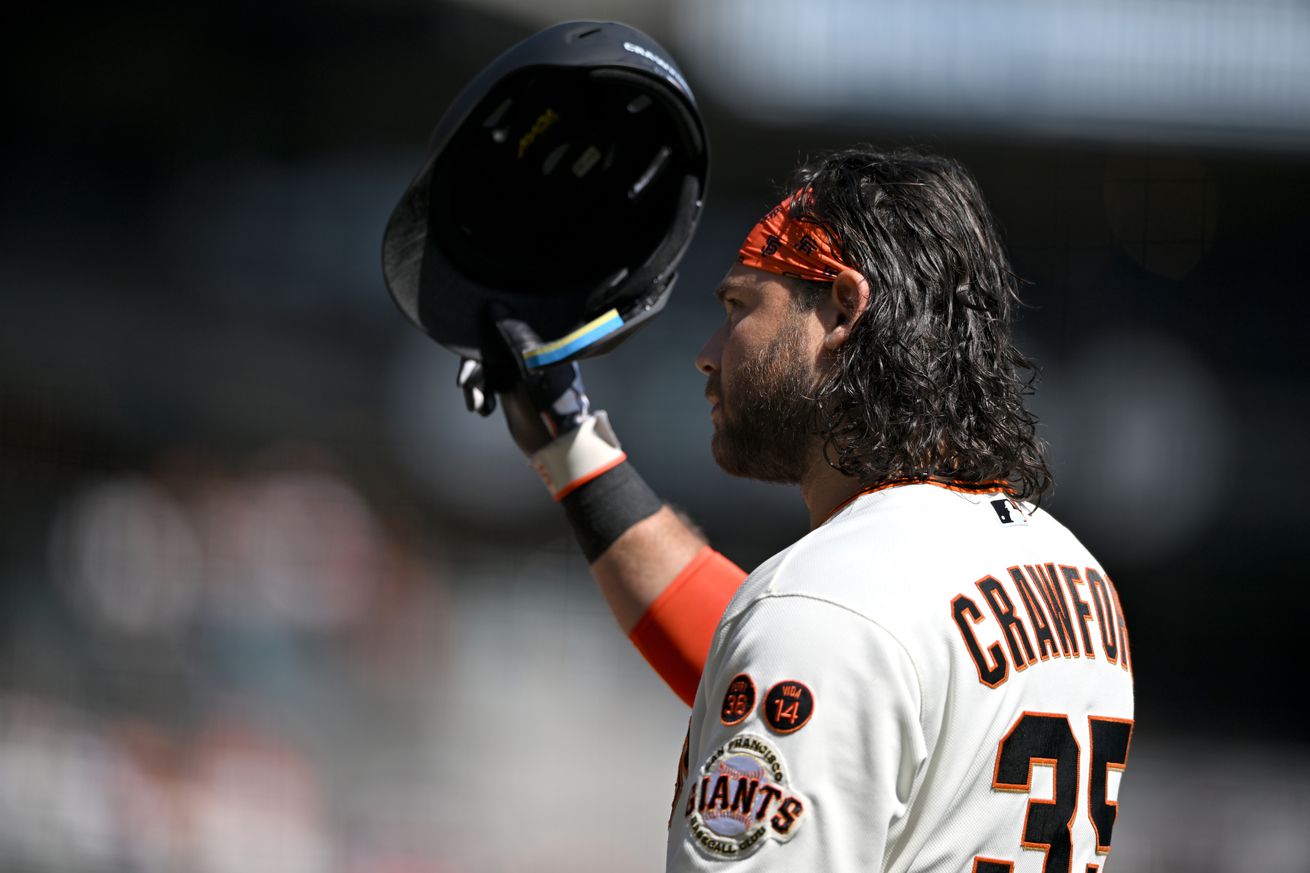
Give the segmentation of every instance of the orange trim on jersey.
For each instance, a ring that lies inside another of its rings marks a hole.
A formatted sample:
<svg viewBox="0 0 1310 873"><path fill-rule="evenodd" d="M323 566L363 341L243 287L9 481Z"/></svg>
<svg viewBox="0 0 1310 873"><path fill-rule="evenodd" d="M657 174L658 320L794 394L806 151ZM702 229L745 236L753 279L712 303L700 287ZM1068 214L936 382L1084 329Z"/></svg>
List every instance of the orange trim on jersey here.
<svg viewBox="0 0 1310 873"><path fill-rule="evenodd" d="M975 625L981 623L985 617L974 601L964 594L959 594L951 600L952 621L958 629L967 651L976 668L979 682L989 688L997 688L1008 679L1009 669L1001 645L997 642L984 649L973 630L958 618L963 614ZM984 676L984 672L993 673L998 670L1002 674L993 682L989 682ZM992 654L994 665L985 664L986 654ZM958 606L962 602L967 610Z"/></svg>
<svg viewBox="0 0 1310 873"><path fill-rule="evenodd" d="M692 706L714 633L728 603L748 574L714 549L706 546L692 558L648 608L631 631L628 637L656 672L685 703Z"/></svg>
<svg viewBox="0 0 1310 873"><path fill-rule="evenodd" d="M984 856L976 856L973 862L972 873L984 873L984 871L997 870L1013 871L1014 866L1014 862L998 859L989 858ZM996 865L993 867L989 867L985 865Z"/></svg>
<svg viewBox="0 0 1310 873"><path fill-rule="evenodd" d="M1009 483L1000 480L976 483L959 481L924 478L922 479L899 479L865 487L851 495L835 507L824 519L824 523L859 498L863 496L892 488L908 485L925 484L962 493L989 493L996 492L1013 493L1013 488Z"/></svg>
<svg viewBox="0 0 1310 873"><path fill-rule="evenodd" d="M1134 720L1112 717L1088 716L1088 722L1092 753L1091 760L1095 763L1095 734L1092 730L1092 722L1108 722L1128 725L1129 735L1125 747L1122 761L1107 760L1105 778L1105 804L1112 812L1112 823L1117 820L1118 808L1118 800L1110 801L1108 794L1108 775L1111 770L1124 774L1131 747L1132 733L1135 726ZM1092 811L1090 785L1087 810L1096 838L1095 852L1099 855L1109 856L1112 847L1107 844L1103 845L1099 826ZM1091 773L1088 778L1095 780L1098 774ZM1089 869L1096 865L1088 864Z"/></svg>
<svg viewBox="0 0 1310 873"><path fill-rule="evenodd" d="M559 503L568 495L582 486L615 468L626 460L626 453L621 452L618 457L563 487L560 491L554 495L554 500Z"/></svg>
<svg viewBox="0 0 1310 873"><path fill-rule="evenodd" d="M1033 842L1027 839L1030 818L1035 807L1057 808L1060 794L1059 769L1060 758L1051 758L1028 755L1025 783L1003 783L999 781L999 768L1006 743L1027 716L1064 719L1075 751L1073 792L1075 796L1068 821L1063 824L1072 837L1072 830L1079 808L1079 775L1081 771L1081 749L1067 714L1025 710L1014 723L998 745L996 760L994 767L992 787L996 790L1019 793L1031 793L1034 764L1046 765L1051 768L1052 787L1050 800L1029 797L1026 807L1020 842L1021 847L1049 853L1053 844Z"/></svg>
<svg viewBox="0 0 1310 873"><path fill-rule="evenodd" d="M1108 573L1105 573L1104 579L1113 598L1116 612L1116 621L1119 633L1120 661L1120 667L1132 675L1134 675L1126 618L1117 589Z"/></svg>

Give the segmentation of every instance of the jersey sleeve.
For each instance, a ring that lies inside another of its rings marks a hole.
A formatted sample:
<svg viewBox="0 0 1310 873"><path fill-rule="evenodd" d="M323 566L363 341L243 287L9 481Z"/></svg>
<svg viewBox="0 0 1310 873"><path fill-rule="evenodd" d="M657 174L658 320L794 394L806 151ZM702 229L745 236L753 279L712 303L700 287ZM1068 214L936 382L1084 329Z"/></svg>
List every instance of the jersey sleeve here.
<svg viewBox="0 0 1310 873"><path fill-rule="evenodd" d="M714 633L727 605L747 575L743 570L711 547L705 546L681 571L651 605L633 628L629 638L651 666L680 698L690 706L693 702Z"/></svg>
<svg viewBox="0 0 1310 873"><path fill-rule="evenodd" d="M689 734L687 771L675 798L669 838L669 871L735 871L821 870L836 873L883 869L889 836L904 817L927 751L921 724L922 691L914 664L904 647L881 625L841 606L805 595L768 595L725 623L705 674Z"/></svg>

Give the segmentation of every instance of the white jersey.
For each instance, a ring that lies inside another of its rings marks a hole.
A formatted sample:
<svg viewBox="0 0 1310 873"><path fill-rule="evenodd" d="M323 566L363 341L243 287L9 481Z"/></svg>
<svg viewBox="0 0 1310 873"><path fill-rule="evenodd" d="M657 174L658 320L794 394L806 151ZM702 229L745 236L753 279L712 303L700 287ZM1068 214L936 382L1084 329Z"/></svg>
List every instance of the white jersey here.
<svg viewBox="0 0 1310 873"><path fill-rule="evenodd" d="M749 576L727 608L714 638L694 705L672 810L667 859L669 870L906 871L918 873L1098 873L1110 852L1120 774L1127 761L1134 712L1129 643L1119 599L1110 578L1079 541L1050 515L996 493L970 493L920 483L865 493Z"/></svg>

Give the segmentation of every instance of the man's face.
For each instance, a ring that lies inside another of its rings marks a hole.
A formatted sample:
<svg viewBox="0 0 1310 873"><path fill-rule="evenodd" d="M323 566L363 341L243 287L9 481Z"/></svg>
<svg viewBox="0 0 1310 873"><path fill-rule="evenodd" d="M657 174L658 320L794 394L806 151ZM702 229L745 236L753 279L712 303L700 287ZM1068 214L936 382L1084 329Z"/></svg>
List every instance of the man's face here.
<svg viewBox="0 0 1310 873"><path fill-rule="evenodd" d="M732 269L716 291L725 308L726 319L697 355L696 366L707 376L706 397L714 404L710 415L715 428L711 447L717 463L730 474L773 482L797 484L813 459L816 442L814 435L816 402L813 398L819 381L819 358L824 333L814 312L799 312L787 281L770 273L739 265Z"/></svg>

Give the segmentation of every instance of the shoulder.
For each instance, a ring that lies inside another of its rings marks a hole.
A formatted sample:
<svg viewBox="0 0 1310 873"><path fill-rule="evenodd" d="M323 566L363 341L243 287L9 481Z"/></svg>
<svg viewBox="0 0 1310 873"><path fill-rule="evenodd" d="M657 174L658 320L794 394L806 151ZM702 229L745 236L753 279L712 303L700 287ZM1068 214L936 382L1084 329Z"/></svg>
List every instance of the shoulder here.
<svg viewBox="0 0 1310 873"><path fill-rule="evenodd" d="M818 603L862 617L904 643L915 658L926 657L953 625L941 621L954 597L988 575L1005 574L1008 567L1057 558L1064 564L1091 559L1079 542L1049 514L997 492L971 492L923 484L896 487L863 495L788 548L764 563L746 579L725 612L721 633L727 634L735 618L743 616L761 599L786 597Z"/></svg>
<svg viewBox="0 0 1310 873"><path fill-rule="evenodd" d="M801 593L777 592L757 597L721 625L722 645L716 646L707 663L705 685L711 699L718 700L731 689L734 680L746 679L756 685L762 701L786 692L789 685L800 689L806 698L848 701L855 688L878 692L870 697L885 707L892 698L903 701L908 721L919 724L924 692L920 672L911 653L898 636L880 622L833 599ZM773 725L774 732L785 732L785 726Z"/></svg>
<svg viewBox="0 0 1310 873"><path fill-rule="evenodd" d="M931 485L907 485L861 495L813 531L757 568L749 577L725 617L746 609L755 598L788 594L826 600L869 617L885 617L886 610L924 590L936 576L954 576L959 565L972 563L974 556L1004 531L1001 518L989 501L1009 501L998 493L966 493ZM1031 517L1030 509L1015 506L1010 518L1026 524Z"/></svg>
<svg viewBox="0 0 1310 873"><path fill-rule="evenodd" d="M830 869L835 845L861 869L877 867L883 853L874 829L904 816L929 749L923 726L924 693L906 650L877 624L834 603L802 595L777 593L758 597L725 624L723 642L712 649L699 689L688 734L688 778L677 790L670 840L671 856L681 858L687 869L704 869L704 860L724 860L759 852L761 868ZM851 843L852 832L871 837Z"/></svg>

